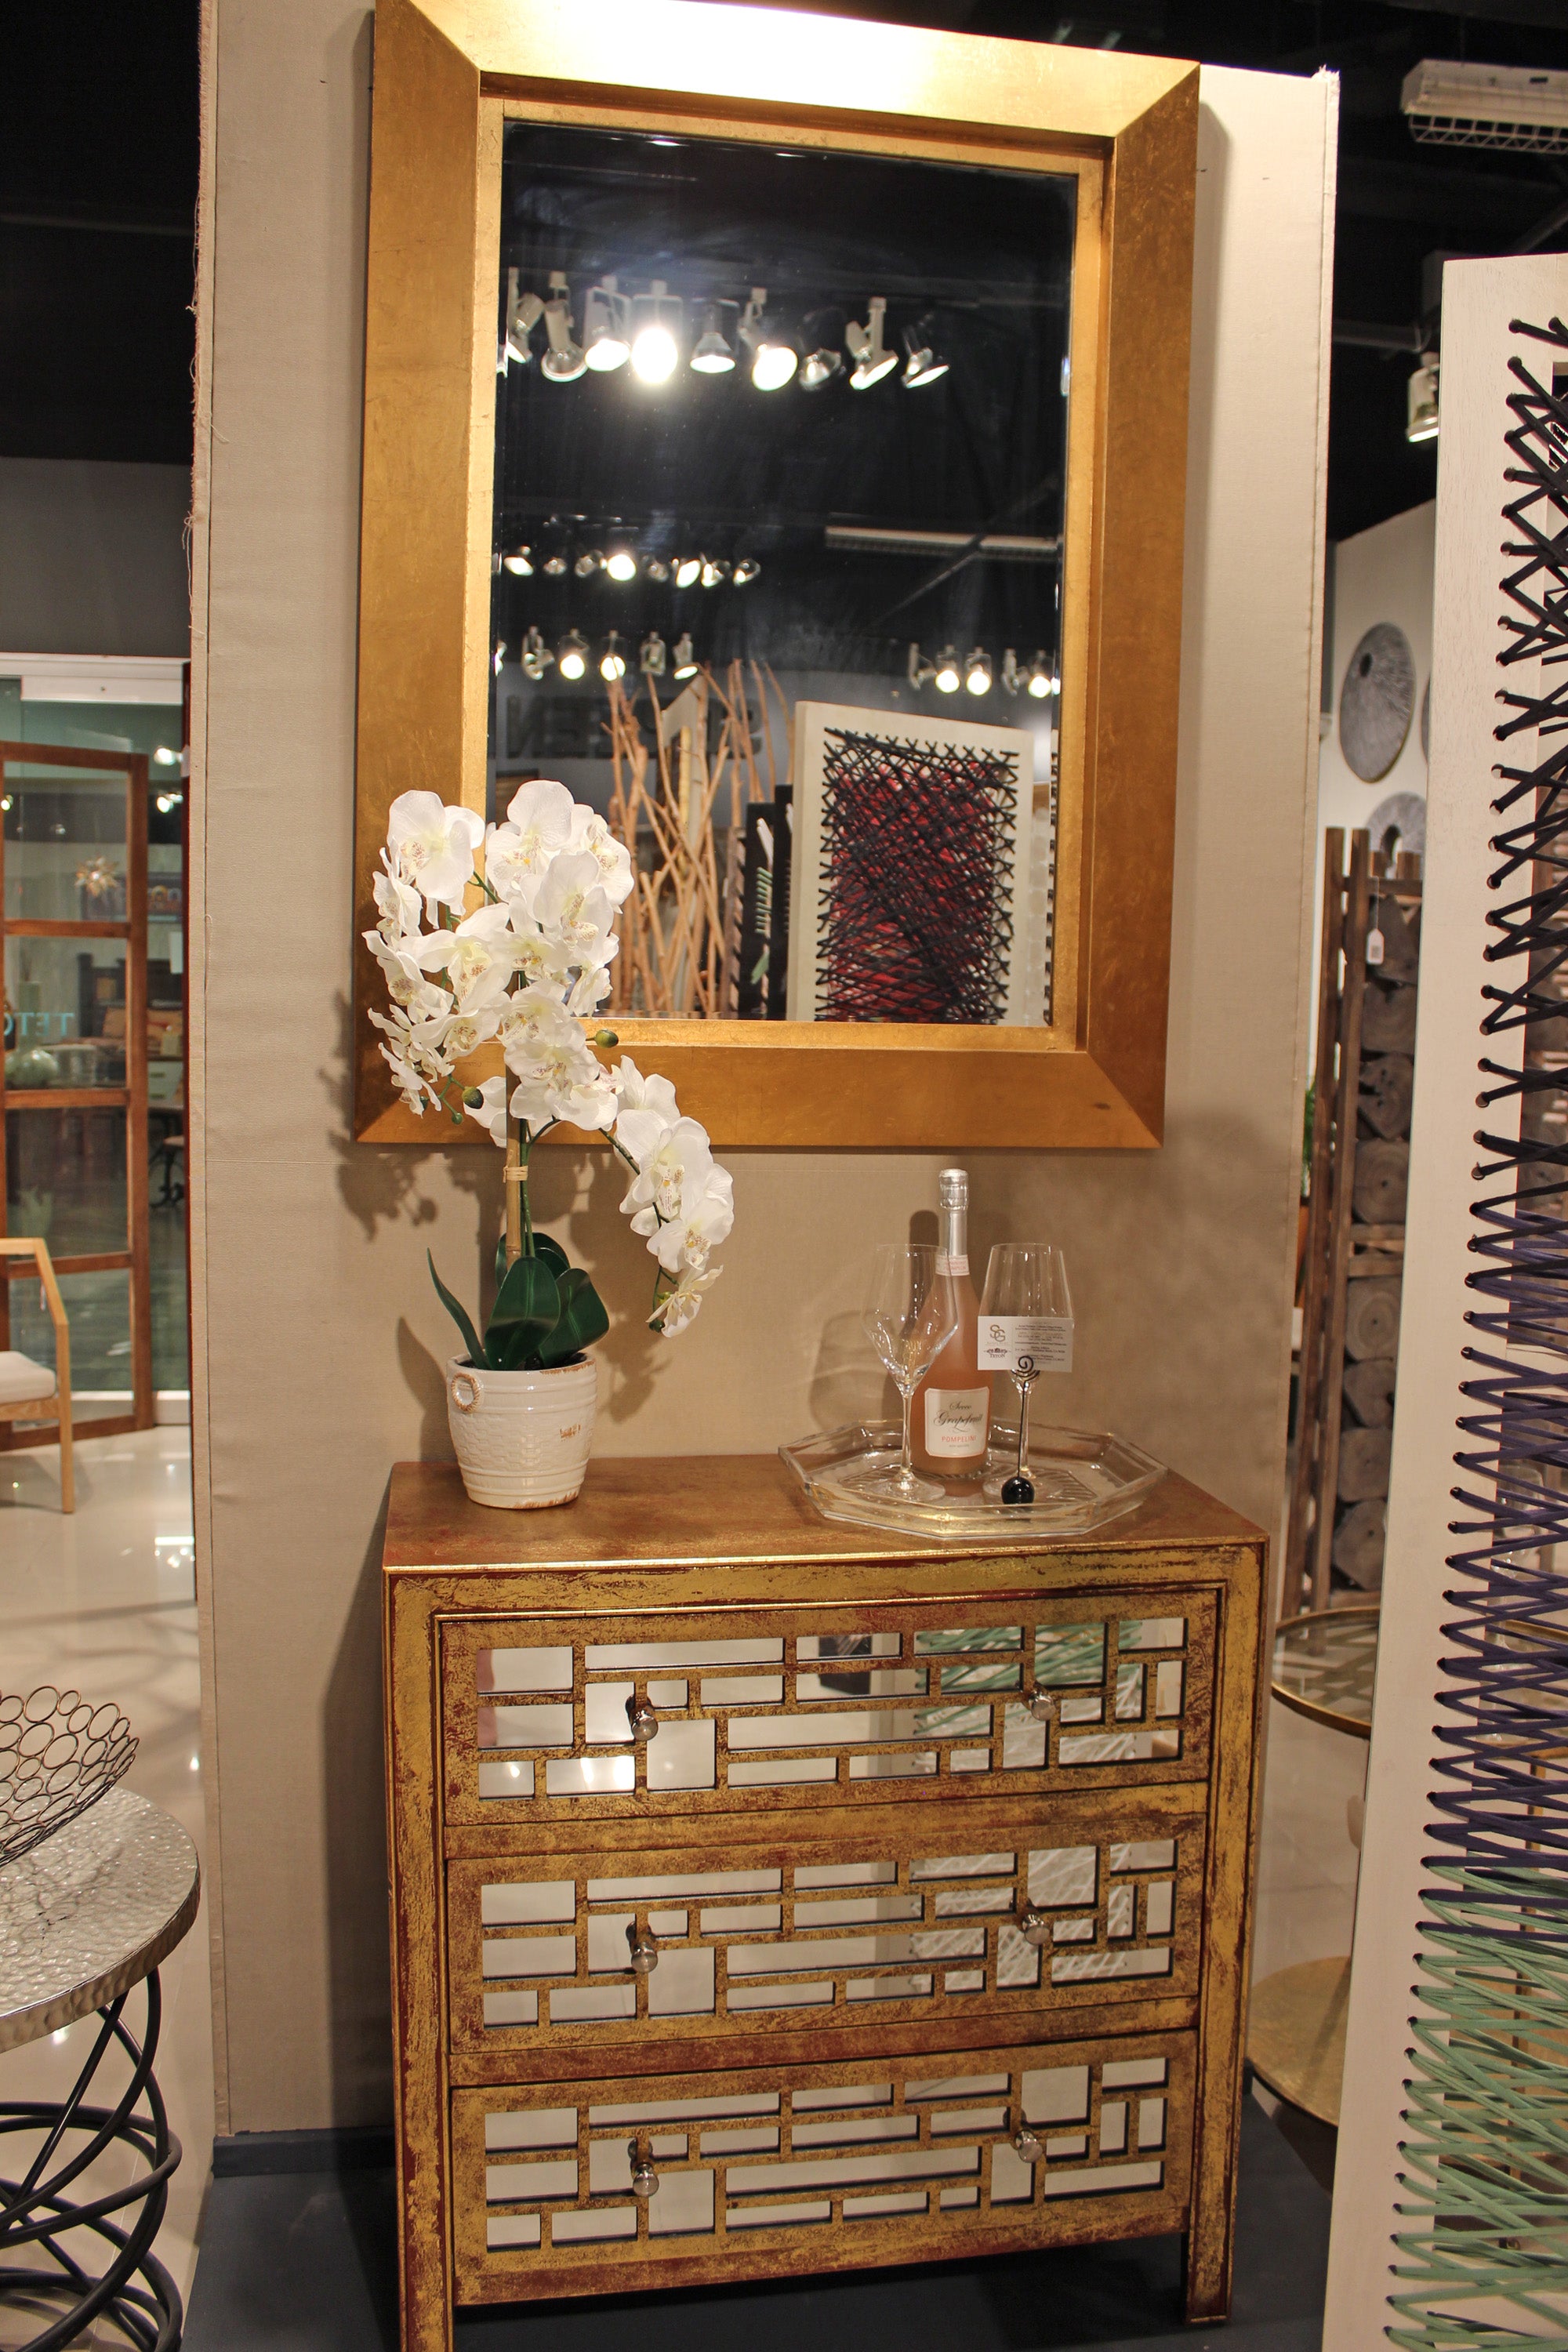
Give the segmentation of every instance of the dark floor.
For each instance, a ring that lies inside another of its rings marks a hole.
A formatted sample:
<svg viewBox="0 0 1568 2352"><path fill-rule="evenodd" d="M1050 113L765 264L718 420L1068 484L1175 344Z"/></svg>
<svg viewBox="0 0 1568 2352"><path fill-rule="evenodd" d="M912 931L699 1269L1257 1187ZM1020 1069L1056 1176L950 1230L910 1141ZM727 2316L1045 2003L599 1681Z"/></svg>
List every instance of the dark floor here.
<svg viewBox="0 0 1568 2352"><path fill-rule="evenodd" d="M1180 2320L1176 2239L789 2283L466 2312L457 2323L458 2352L601 2352L629 2344L645 2352L1074 2352L1074 2347L1169 2352L1319 2352L1331 2200L1252 2099L1244 2104L1234 2315L1226 2328L1188 2330ZM396 2342L393 2182L385 2170L219 2177L212 2183L185 2336L185 2352L393 2352Z"/></svg>

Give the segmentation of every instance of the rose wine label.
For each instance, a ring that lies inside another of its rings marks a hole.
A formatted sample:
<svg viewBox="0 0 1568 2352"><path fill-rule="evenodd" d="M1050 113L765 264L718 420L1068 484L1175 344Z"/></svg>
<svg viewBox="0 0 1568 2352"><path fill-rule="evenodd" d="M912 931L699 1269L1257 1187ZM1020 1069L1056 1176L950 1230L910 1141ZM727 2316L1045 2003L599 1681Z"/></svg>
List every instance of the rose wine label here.
<svg viewBox="0 0 1568 2352"><path fill-rule="evenodd" d="M981 1315L978 1328L978 1359L981 1369L1011 1371L1032 1369L1036 1371L1070 1371L1072 1364L1074 1321L1071 1317L997 1315Z"/></svg>
<svg viewBox="0 0 1568 2352"><path fill-rule="evenodd" d="M940 1459L973 1459L983 1454L986 1445L989 1391L984 1386L972 1389L927 1389L924 1399L924 1442L927 1454Z"/></svg>

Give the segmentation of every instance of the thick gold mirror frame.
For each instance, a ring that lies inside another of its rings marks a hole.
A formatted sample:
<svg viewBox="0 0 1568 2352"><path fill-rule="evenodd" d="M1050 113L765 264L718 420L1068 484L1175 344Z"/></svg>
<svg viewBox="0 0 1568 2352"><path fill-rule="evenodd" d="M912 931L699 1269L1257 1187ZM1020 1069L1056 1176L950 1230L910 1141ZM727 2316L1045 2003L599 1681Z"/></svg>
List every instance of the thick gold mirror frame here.
<svg viewBox="0 0 1568 2352"><path fill-rule="evenodd" d="M695 0L379 0L376 15L367 299L356 808L355 1134L373 1142L489 1142L477 1122L414 1117L395 1097L366 1013L383 1001L379 971L356 936L375 924L371 882L393 799L418 789L483 810L486 793L497 298L503 126L508 119L747 139L1077 177L1073 371L1067 475L1053 1024L1037 1028L623 1019L616 1033L642 1066L663 1072L721 1146L1151 1148L1162 1138L1169 968L1198 70L1186 62L950 35ZM475 1081L500 1065L493 1046L471 1058Z"/></svg>

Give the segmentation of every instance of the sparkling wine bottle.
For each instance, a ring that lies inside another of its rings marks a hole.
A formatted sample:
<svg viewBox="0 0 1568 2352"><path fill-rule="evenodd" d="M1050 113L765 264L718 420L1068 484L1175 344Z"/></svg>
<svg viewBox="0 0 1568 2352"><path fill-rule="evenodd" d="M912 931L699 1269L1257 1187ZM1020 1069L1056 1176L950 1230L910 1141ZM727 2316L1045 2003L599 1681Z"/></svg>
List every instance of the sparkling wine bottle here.
<svg viewBox="0 0 1568 2352"><path fill-rule="evenodd" d="M957 1326L914 1394L911 1454L917 1466L954 1482L978 1478L985 1470L991 1389L989 1378L979 1367L977 1347L978 1300L970 1276L967 1249L968 1178L963 1169L947 1169L939 1177L940 1229L937 1272L950 1286L958 1318Z"/></svg>

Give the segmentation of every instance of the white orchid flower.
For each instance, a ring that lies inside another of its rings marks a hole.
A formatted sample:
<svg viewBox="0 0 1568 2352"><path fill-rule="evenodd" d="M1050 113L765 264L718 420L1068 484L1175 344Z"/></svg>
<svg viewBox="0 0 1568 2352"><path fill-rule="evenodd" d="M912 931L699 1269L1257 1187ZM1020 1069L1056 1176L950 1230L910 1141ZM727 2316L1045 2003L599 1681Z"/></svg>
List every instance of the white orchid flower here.
<svg viewBox="0 0 1568 2352"><path fill-rule="evenodd" d="M504 1148L507 1139L507 1079L498 1076L486 1079L477 1090L480 1099L477 1105L465 1099L464 1107L468 1115L483 1125L497 1146Z"/></svg>
<svg viewBox="0 0 1568 2352"><path fill-rule="evenodd" d="M379 929L361 935L363 940L382 969L389 997L395 1005L407 1007L433 986L418 961L420 934L403 945L388 941Z"/></svg>
<svg viewBox="0 0 1568 2352"><path fill-rule="evenodd" d="M517 991L503 1000L500 1012L500 1032L508 1062L531 1067L547 1048L558 1045L583 1045L582 1033L559 999L545 987L538 986Z"/></svg>
<svg viewBox="0 0 1568 2352"><path fill-rule="evenodd" d="M559 942L546 940L520 899L510 901L508 910L513 930L512 957L514 969L523 979L525 990L539 987L566 990L572 967L568 954Z"/></svg>
<svg viewBox="0 0 1568 2352"><path fill-rule="evenodd" d="M454 930L431 933L421 944L418 960L424 971L445 971L461 1011L476 1011L496 1002L503 994L514 971L514 948L506 907L488 904L460 922Z"/></svg>
<svg viewBox="0 0 1568 2352"><path fill-rule="evenodd" d="M440 1049L448 1059L455 1062L467 1056L497 1034L500 1022L500 1006L491 1004L477 1011L460 1010L450 1015L445 1025Z"/></svg>
<svg viewBox="0 0 1568 2352"><path fill-rule="evenodd" d="M524 877L542 877L552 859L570 845L575 803L566 787L556 782L538 778L521 785L509 804L505 826L494 829L505 837L500 852L507 871ZM502 886L489 868L487 850L487 872L495 888Z"/></svg>
<svg viewBox="0 0 1568 2352"><path fill-rule="evenodd" d="M474 853L484 834L484 819L477 811L444 804L436 793L417 791L398 796L389 813L387 843L395 876L416 887L427 903L442 903L461 913L466 887L474 877Z"/></svg>
<svg viewBox="0 0 1568 2352"><path fill-rule="evenodd" d="M632 890L634 880L632 862L626 846L610 831L603 817L584 804L574 804L568 848L574 852L586 852L594 856L600 869L601 883L615 908L622 905Z"/></svg>
<svg viewBox="0 0 1568 2352"><path fill-rule="evenodd" d="M613 929L615 910L601 880L598 863L588 851L557 855L542 879L533 901L533 917L547 940L558 940L573 963L583 969L601 965L614 958L617 945Z"/></svg>
<svg viewBox="0 0 1568 2352"><path fill-rule="evenodd" d="M570 990L565 1001L566 1010L578 1018L588 1018L600 1009L611 992L612 983L608 971L599 966L581 972Z"/></svg>
<svg viewBox="0 0 1568 2352"><path fill-rule="evenodd" d="M395 947L408 938L419 936L422 925L422 899L417 890L391 869L386 850L382 851L383 870L373 876L374 895L380 918L376 931L388 944Z"/></svg>
<svg viewBox="0 0 1568 2352"><path fill-rule="evenodd" d="M519 1078L510 1098L511 1114L537 1128L558 1118L591 1131L608 1128L615 1118L616 1098L609 1079L574 1024L572 1037L541 1041L531 1066L522 1067L508 1055L509 1066Z"/></svg>
<svg viewBox="0 0 1568 2352"><path fill-rule="evenodd" d="M728 1237L733 1224L732 1181L726 1171L712 1167L701 1187L687 1186L676 1217L659 1226L648 1244L667 1274L677 1275L687 1269L700 1274L706 1269L712 1248Z"/></svg>
<svg viewBox="0 0 1568 2352"><path fill-rule="evenodd" d="M623 1115L642 1110L652 1111L662 1122L666 1131L674 1127L679 1116L674 1086L668 1078L658 1075L645 1076L627 1055L623 1056L613 1076ZM616 1133L629 1151L633 1147L619 1125Z"/></svg>
<svg viewBox="0 0 1568 2352"><path fill-rule="evenodd" d="M683 1117L668 1129L652 1110L622 1113L616 1131L640 1168L620 1206L631 1217L632 1231L646 1236L656 1233L660 1223L678 1219L689 1190L694 1201L703 1190L713 1169L708 1135L699 1122Z"/></svg>
<svg viewBox="0 0 1568 2352"><path fill-rule="evenodd" d="M649 1328L658 1330L667 1339L675 1337L694 1319L700 1307L703 1296L719 1278L721 1269L714 1268L701 1273L689 1269L683 1273L677 1286L665 1297L649 1318Z"/></svg>

